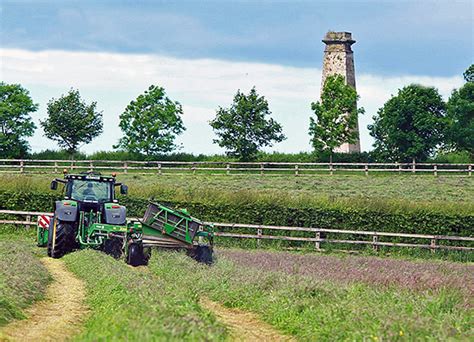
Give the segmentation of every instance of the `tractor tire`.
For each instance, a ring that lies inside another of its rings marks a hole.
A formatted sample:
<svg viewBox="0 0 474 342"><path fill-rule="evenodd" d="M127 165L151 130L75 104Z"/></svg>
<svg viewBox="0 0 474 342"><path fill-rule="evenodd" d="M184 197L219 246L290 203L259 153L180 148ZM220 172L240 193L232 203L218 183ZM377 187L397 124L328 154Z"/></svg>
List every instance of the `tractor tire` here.
<svg viewBox="0 0 474 342"><path fill-rule="evenodd" d="M201 263L208 264L206 265L211 265L213 262L213 251L211 247L207 246L197 246L195 254L195 260Z"/></svg>
<svg viewBox="0 0 474 342"><path fill-rule="evenodd" d="M71 252L79 247L75 239L77 233L75 228L74 223L69 222L57 221L56 228L56 237L53 250L53 247L54 223L52 219L49 229L48 235L48 239L47 252L49 257L56 258L60 258L66 254Z"/></svg>
<svg viewBox="0 0 474 342"><path fill-rule="evenodd" d="M128 253L126 262L130 265L136 267L134 266L139 266L148 265L148 260L149 258L145 255L143 246L141 244L133 243L129 245L128 249Z"/></svg>

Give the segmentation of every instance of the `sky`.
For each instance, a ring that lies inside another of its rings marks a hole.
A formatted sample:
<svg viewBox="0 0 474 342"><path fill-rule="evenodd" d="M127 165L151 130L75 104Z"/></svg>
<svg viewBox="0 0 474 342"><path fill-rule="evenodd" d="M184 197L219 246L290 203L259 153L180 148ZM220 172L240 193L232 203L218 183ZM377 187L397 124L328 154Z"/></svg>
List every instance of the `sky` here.
<svg viewBox="0 0 474 342"><path fill-rule="evenodd" d="M247 93L253 85L268 100L273 117L282 124L287 139L266 151L297 152L310 150L308 131L311 103L319 98L324 44L320 41L328 30L351 32L357 43L353 45L359 105L365 108L366 114L359 118L362 150L370 150L373 142L367 129L378 109L400 88L411 83L436 86L446 100L452 90L462 85L462 73L474 60L473 1L164 1L16 1L0 0L0 79L5 82L23 84L40 108L32 117L39 127L39 120L45 118L47 101L65 94L71 87L78 88L85 101L96 101L104 117L104 133L92 143L81 148L85 152L111 149L121 135L118 125L118 117L128 103L153 84L164 87L169 97L183 104L186 131L178 138L182 152L199 153L223 153L222 149L211 142L215 137L208 123L213 118L218 107L229 107L238 88ZM45 138L39 128L29 142L33 151L57 147L55 143Z"/></svg>

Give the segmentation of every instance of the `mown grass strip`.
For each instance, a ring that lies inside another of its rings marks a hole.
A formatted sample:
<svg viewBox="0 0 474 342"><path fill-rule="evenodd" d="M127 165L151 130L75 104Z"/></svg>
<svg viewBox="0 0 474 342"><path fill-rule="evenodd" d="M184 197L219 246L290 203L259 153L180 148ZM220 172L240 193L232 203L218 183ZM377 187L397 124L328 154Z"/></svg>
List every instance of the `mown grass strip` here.
<svg viewBox="0 0 474 342"><path fill-rule="evenodd" d="M7 234L0 234L0 327L15 319L23 319L25 317L22 311L36 301L43 299L46 288L51 280L50 275L37 256L31 244L20 238L16 239L10 239Z"/></svg>
<svg viewBox="0 0 474 342"><path fill-rule="evenodd" d="M247 269L237 266L228 260L221 258L212 268L195 264L182 254L161 252L157 254L151 259L150 270L165 282L178 283L196 293L208 295L210 299L221 303L228 307L252 311L283 332L294 336L302 340L321 340L325 341L342 340L431 340L468 339L472 336L473 316L472 307L467 307L461 293L455 289L446 288L435 291L412 291L396 287L383 287L358 283L344 285L324 280L320 281L299 276L287 275L277 272L262 272L255 269Z"/></svg>
<svg viewBox="0 0 474 342"><path fill-rule="evenodd" d="M368 177L359 175L320 175L302 178L294 177L226 176L186 175L134 175L122 174L117 177L120 181L129 184L130 196L163 198L163 200L186 201L197 198L201 201L244 201L249 197L271 197L279 202L290 202L296 206L300 201L312 203L349 199L361 200L364 205L372 201L379 207L398 205L402 207L433 208L443 210L455 203L469 206L474 200L474 194L470 190L474 185L474 177L460 176L444 176L436 177L424 175L376 175ZM0 190L33 192L37 191L48 192L50 180L58 175L10 175L2 174L0 178ZM356 207L357 203L350 200L344 204Z"/></svg>
<svg viewBox="0 0 474 342"><path fill-rule="evenodd" d="M63 257L69 269L79 277L85 280L87 289L87 303L91 310L90 316L85 323L84 332L75 339L80 341L115 340L144 341L154 341L158 340L172 341L224 340L227 335L225 327L218 323L213 315L201 308L198 303L199 296L189 287L174 281L164 280L149 272L147 268L133 268L127 265L121 260L116 260L100 252L92 250L84 250Z"/></svg>

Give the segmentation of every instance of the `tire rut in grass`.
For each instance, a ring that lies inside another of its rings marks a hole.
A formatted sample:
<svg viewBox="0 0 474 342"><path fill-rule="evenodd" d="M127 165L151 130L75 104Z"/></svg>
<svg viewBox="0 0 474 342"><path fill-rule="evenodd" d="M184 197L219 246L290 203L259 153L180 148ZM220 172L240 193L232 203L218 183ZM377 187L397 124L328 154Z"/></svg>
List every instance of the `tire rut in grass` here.
<svg viewBox="0 0 474 342"><path fill-rule="evenodd" d="M281 334L268 324L260 320L255 314L236 309L230 309L208 299L203 298L200 301L201 306L215 314L218 319L229 328L232 341L294 341L293 337L286 336Z"/></svg>
<svg viewBox="0 0 474 342"><path fill-rule="evenodd" d="M53 278L53 282L47 288L45 299L36 303L24 312L28 319L15 321L4 327L0 333L0 341L63 341L69 339L80 331L82 323L87 313L87 308L84 301L86 295L85 286L83 282L70 272L66 268L65 264L60 260L48 258L43 258L42 262L48 270Z"/></svg>

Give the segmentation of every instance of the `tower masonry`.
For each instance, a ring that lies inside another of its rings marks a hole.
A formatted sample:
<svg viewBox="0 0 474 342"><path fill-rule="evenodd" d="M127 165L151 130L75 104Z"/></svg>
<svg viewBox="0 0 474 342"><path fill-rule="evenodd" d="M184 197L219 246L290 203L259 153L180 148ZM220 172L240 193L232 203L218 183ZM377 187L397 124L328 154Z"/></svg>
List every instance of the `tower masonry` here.
<svg viewBox="0 0 474 342"><path fill-rule="evenodd" d="M326 45L324 55L322 76L321 93L326 77L338 74L344 76L347 84L355 88L356 88L355 73L353 52L351 46L356 42L352 38L352 34L348 32L331 32L333 31L327 32L323 40ZM357 138L354 144L345 143L335 150L335 152L351 153L352 152L360 152L360 140L358 122L356 128L357 134Z"/></svg>

